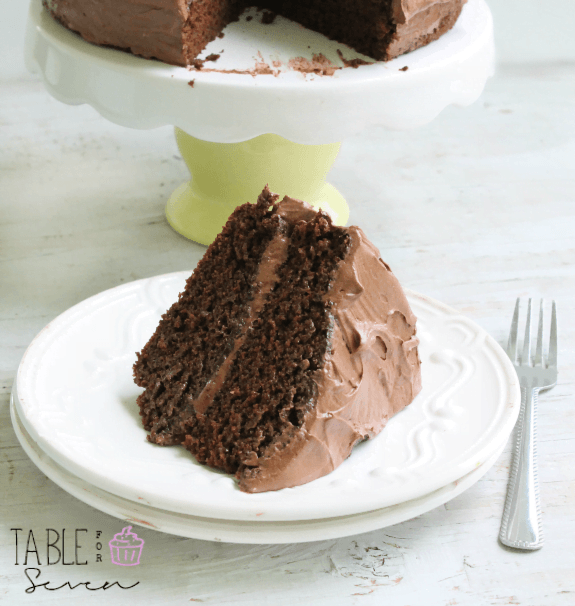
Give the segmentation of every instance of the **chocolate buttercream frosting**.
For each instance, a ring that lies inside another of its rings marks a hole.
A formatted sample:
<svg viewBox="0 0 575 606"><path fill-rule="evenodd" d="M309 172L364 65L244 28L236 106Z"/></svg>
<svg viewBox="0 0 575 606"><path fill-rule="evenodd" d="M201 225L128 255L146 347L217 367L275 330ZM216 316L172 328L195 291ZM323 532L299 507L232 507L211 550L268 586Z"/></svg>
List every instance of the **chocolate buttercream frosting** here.
<svg viewBox="0 0 575 606"><path fill-rule="evenodd" d="M417 351L416 320L398 280L380 257L379 252L359 227L350 227L351 246L344 260L339 263L335 280L325 297L326 304L330 305L333 322L330 347L323 368L315 374L314 381L317 386L317 402L307 414L303 425L287 446L273 445L268 452L257 460L257 467L247 469L240 477L240 489L249 492L260 492L301 485L330 473L344 461L358 442L375 436L383 429L390 418L408 405L421 390L420 362ZM316 213L312 207L300 201L284 197L278 208L278 213L293 220L310 220Z"/></svg>

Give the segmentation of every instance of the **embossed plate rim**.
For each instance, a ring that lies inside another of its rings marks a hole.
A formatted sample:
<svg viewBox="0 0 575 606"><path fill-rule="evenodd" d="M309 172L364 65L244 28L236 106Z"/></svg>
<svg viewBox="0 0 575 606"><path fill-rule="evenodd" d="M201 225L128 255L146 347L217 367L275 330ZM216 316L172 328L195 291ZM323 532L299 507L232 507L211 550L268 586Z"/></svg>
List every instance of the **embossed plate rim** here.
<svg viewBox="0 0 575 606"><path fill-rule="evenodd" d="M480 351L487 351L505 394L500 396L496 414L487 427L488 431L460 456L461 462L452 456L454 463L438 472L410 479L407 485L399 487L378 480L377 475L364 478L359 486L356 477L347 477L345 473L364 473L357 465L359 449L336 471L307 485L276 492L250 495L240 492L229 477L196 465L182 459L158 470L158 454L140 463L101 458L95 462L82 452L82 446L95 447L87 442L76 444L50 433L50 426L42 416L51 404L38 386L38 375L50 362L49 350L72 336L75 324L115 305L126 298L148 290L153 299L154 290L164 286L181 289L189 271L147 278L113 288L83 301L62 314L38 334L25 353L17 374L17 407L24 426L41 449L71 473L104 490L133 501L144 501L155 507L210 518L276 521L309 519L350 515L381 508L420 497L462 477L486 461L513 429L519 410L519 387L514 370L502 349L483 329L451 308L426 296L405 290L417 314L417 308L432 310L438 326L442 318L455 318L464 326L471 327L484 346ZM194 477L193 496L182 497L181 482L186 482L185 489L191 491L189 477ZM422 341L430 328L422 318L419 325ZM55 420L65 427L66 415L63 408ZM66 362L61 360L56 368L57 372L66 373ZM160 485L176 477L177 487ZM198 481L208 474L210 488ZM138 476L138 466L146 465L146 474ZM162 301L155 300L148 305L159 309ZM417 398L408 410L417 412ZM152 472L162 474L150 482L149 477ZM400 469L399 479L410 475ZM124 352L124 357L133 354L133 350ZM394 420L407 412L402 412L390 422L389 428ZM376 443L387 430L371 442ZM156 313L150 306L147 313Z"/></svg>
<svg viewBox="0 0 575 606"><path fill-rule="evenodd" d="M162 510L109 493L78 478L52 460L34 443L23 427L14 403L17 398L13 390L10 403L11 416L16 435L23 448L35 465L58 486L83 502L110 515L145 528L201 540L247 544L274 544L301 543L335 539L377 530L404 522L438 507L458 496L479 481L491 468L504 450L507 440L502 443L493 455L484 463L458 480L419 498L377 510L347 516L296 521L254 521L215 519Z"/></svg>

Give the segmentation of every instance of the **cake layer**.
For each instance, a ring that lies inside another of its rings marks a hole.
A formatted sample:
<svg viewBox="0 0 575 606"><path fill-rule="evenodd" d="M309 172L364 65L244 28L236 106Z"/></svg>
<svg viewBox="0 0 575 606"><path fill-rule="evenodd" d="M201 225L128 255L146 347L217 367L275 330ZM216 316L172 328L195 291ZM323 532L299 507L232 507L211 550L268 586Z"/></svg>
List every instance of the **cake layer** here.
<svg viewBox="0 0 575 606"><path fill-rule="evenodd" d="M196 406L201 407L222 380L222 365L229 360L236 343L247 330L260 311L266 291L271 290L276 278L277 254L281 254L273 237L281 235L280 218L274 215L270 205L278 198L266 190L254 205L247 204L235 210L221 233L211 245L187 283L177 302L166 312L153 336L139 355L133 371L136 383L146 389L138 400L144 425L150 432L149 440L164 445L181 443L184 438L183 422Z"/></svg>
<svg viewBox="0 0 575 606"><path fill-rule="evenodd" d="M174 65L190 65L205 46L219 35L224 27L252 3L243 0L42 0L50 12L66 27L80 34L89 42L123 49L147 58L155 58ZM378 60L388 60L431 42L453 26L466 0L383 0L377 3L370 0L351 2L344 0L263 0L257 7L274 11Z"/></svg>

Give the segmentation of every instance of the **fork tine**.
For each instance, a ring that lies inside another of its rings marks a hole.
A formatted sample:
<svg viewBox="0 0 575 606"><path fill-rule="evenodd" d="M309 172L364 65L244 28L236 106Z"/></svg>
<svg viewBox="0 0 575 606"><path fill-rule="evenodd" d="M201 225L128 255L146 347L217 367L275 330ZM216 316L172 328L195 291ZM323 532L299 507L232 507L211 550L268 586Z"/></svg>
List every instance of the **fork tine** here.
<svg viewBox="0 0 575 606"><path fill-rule="evenodd" d="M537 336L536 351L533 363L534 366L542 365L543 349L543 299L541 299L540 305L538 329Z"/></svg>
<svg viewBox="0 0 575 606"><path fill-rule="evenodd" d="M522 356L521 361L522 364L530 364L531 340L531 310L532 300L530 297L528 301L527 311L527 315L525 333Z"/></svg>
<svg viewBox="0 0 575 606"><path fill-rule="evenodd" d="M556 307L555 300L552 303L552 311L551 326L549 346L549 351L547 359L547 366L552 367L557 367L557 328Z"/></svg>
<svg viewBox="0 0 575 606"><path fill-rule="evenodd" d="M508 354L513 363L516 361L517 350L518 332L518 322L519 314L520 300L521 299L517 298L514 312L512 320L508 343Z"/></svg>

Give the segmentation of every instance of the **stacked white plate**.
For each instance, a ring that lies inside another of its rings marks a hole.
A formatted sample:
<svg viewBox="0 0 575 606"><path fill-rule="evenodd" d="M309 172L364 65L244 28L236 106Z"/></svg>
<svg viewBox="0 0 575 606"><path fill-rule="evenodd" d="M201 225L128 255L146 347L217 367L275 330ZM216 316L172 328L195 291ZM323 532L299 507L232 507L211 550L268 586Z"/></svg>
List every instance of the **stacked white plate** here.
<svg viewBox="0 0 575 606"><path fill-rule="evenodd" d="M442 504L475 483L493 464L504 447L517 418L520 405L520 391L515 371L502 349L482 328L443 304L411 291L406 294L418 319L423 390L410 406L394 417L379 436L356 447L350 457L333 473L303 486L260 494L243 494L232 477L200 465L182 447L161 447L148 443L135 401L141 390L132 381L132 367L137 354L152 334L162 313L175 301L190 272L180 272L137 281L103 292L71 308L48 325L33 341L21 361L12 396L11 409L14 427L21 444L36 465L64 490L98 509L132 523L183 536L202 539L248 543L286 543L329 539L368 531L405 521Z"/></svg>

